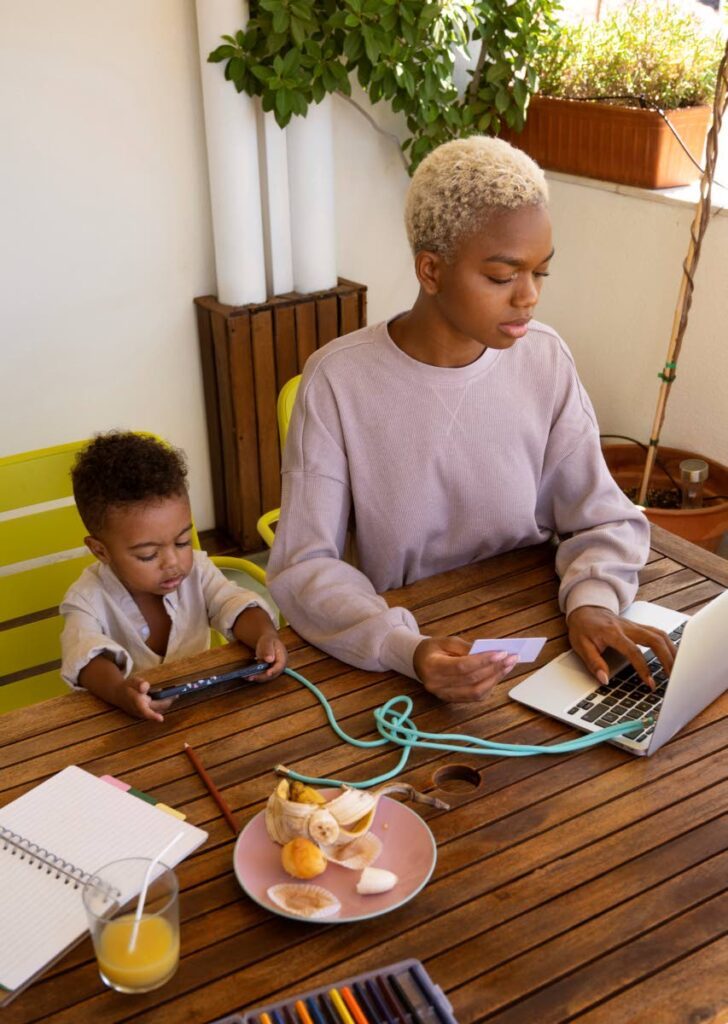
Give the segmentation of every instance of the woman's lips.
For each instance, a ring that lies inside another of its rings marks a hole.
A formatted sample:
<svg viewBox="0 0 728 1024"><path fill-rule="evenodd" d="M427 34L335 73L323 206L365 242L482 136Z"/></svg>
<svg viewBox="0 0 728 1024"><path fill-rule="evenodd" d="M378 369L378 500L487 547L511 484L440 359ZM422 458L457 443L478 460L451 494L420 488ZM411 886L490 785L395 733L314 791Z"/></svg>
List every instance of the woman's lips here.
<svg viewBox="0 0 728 1024"><path fill-rule="evenodd" d="M528 331L529 319L520 319L499 324L499 330L508 336L515 339L523 337Z"/></svg>

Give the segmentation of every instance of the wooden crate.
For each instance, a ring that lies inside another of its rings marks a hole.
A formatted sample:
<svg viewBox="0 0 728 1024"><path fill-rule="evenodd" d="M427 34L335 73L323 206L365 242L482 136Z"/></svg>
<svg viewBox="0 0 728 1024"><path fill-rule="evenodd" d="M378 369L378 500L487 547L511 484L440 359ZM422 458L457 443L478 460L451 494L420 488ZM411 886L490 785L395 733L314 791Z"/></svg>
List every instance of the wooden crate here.
<svg viewBox="0 0 728 1024"><path fill-rule="evenodd" d="M280 295L264 303L237 307L220 304L213 295L195 298L199 334L211 464L216 527L234 539L244 553L261 549L262 545L255 526L260 514L280 505L280 456L276 412L277 395L284 383L301 371L308 356L324 343L366 325L366 286L340 279L337 287L322 293Z"/></svg>

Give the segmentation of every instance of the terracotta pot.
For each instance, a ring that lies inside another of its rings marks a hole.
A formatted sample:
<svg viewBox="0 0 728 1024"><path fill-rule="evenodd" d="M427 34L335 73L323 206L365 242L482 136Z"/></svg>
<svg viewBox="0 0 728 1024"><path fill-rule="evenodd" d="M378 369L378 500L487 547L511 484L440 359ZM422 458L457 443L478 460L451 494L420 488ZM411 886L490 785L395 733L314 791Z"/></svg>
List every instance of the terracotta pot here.
<svg viewBox="0 0 728 1024"><path fill-rule="evenodd" d="M544 168L640 187L656 189L691 183L700 177L700 171L689 159L663 119L656 111L601 103L533 96L528 107L526 123L522 134L506 130L501 133L509 142L527 152ZM666 115L697 162L701 161L710 115L710 107L704 106L667 111Z"/></svg>
<svg viewBox="0 0 728 1024"><path fill-rule="evenodd" d="M705 507L697 509L668 509L646 508L645 513L650 521L670 531L711 551L716 550L724 533L728 530L728 500L709 502ZM636 445L624 444L602 445L603 453L609 469L618 484L624 489L640 486L645 462L645 451ZM705 485L705 495L728 495L728 467L705 457L688 451L660 446L657 457L679 484L680 477L679 463L686 458L702 458L709 465L709 476ZM650 480L650 488L672 487L672 483L664 472L656 465Z"/></svg>

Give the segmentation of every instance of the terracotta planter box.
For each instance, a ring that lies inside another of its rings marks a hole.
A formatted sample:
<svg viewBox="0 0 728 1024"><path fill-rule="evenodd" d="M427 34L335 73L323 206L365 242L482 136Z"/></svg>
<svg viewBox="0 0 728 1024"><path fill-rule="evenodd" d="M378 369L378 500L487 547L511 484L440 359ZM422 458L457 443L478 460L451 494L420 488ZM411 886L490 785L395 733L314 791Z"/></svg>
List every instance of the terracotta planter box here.
<svg viewBox="0 0 728 1024"><path fill-rule="evenodd" d="M504 130L502 137L525 151L544 168L629 185L654 189L687 184L698 179L701 173L688 157L661 116L655 111L632 107L534 96L529 105L526 123L522 134ZM701 163L711 110L706 106L667 111L666 115L697 162Z"/></svg>
<svg viewBox="0 0 728 1024"><path fill-rule="evenodd" d="M650 521L679 536L711 551L716 551L723 535L728 529L728 500L717 501L713 500L706 503L705 507L697 509L673 509L645 508L645 514ZM602 450L609 470L621 488L640 487L645 461L645 453L638 445L602 445ZM680 480L679 464L684 458L703 458L709 465L709 476L705 484L705 496L728 495L728 467L693 452L659 446L658 458L676 481ZM656 465L650 479L650 488L672 487L669 477Z"/></svg>

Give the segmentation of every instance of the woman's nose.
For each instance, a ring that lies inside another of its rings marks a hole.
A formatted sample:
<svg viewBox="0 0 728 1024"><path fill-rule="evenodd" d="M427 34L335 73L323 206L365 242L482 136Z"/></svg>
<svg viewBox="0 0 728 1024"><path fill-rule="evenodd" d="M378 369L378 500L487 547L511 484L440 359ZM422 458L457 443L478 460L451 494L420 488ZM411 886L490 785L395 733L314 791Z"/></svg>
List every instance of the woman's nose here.
<svg viewBox="0 0 728 1024"><path fill-rule="evenodd" d="M516 287L514 291L514 305L520 308L526 307L532 307L536 305L539 294L539 289L534 278L531 274L525 274L518 279Z"/></svg>

